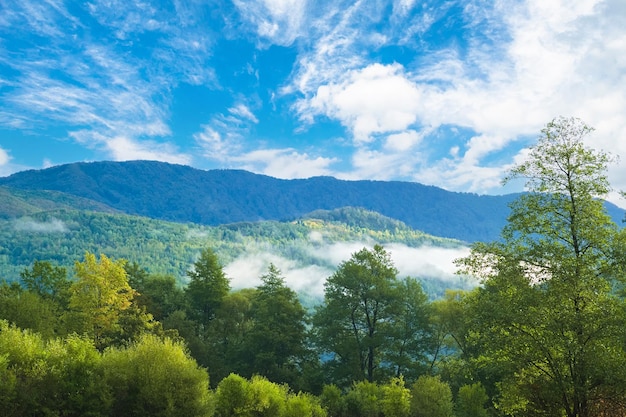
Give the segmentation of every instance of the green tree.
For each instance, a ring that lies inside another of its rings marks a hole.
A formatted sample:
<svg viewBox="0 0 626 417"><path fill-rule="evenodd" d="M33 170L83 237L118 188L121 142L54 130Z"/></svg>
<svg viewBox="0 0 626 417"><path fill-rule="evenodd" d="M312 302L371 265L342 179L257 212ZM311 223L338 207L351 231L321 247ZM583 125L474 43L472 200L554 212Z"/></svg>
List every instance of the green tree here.
<svg viewBox="0 0 626 417"><path fill-rule="evenodd" d="M428 297L417 280L408 276L407 278L398 282L397 287L397 300L392 310L394 317L389 330L391 337L391 345L385 355L384 362L394 365L396 377L404 376L414 381L420 374L426 371L425 366L431 361L432 353L435 349L436 344L431 323L431 307L428 301Z"/></svg>
<svg viewBox="0 0 626 417"><path fill-rule="evenodd" d="M349 260L341 264L338 269L326 282L324 304L317 308L313 320L316 343L320 350L331 357L324 365L331 369L333 382L346 386L351 382L365 379L371 382L384 380L388 376L402 374L416 369L423 358L430 339L426 298L418 283L413 279L397 280L397 272L388 253L379 244L371 250L363 249L353 254Z"/></svg>
<svg viewBox="0 0 626 417"><path fill-rule="evenodd" d="M405 383L403 377L395 377L381 387L382 393L381 409L385 417L408 417L410 413L410 405L411 397L410 390L405 387Z"/></svg>
<svg viewBox="0 0 626 417"><path fill-rule="evenodd" d="M109 414L110 397L108 388L104 382L100 356L90 340L75 335L64 339L43 340L40 335L8 325L7 321L0 321L0 389L0 414L6 417L32 415L95 416L104 416Z"/></svg>
<svg viewBox="0 0 626 417"><path fill-rule="evenodd" d="M306 339L306 312L299 301L296 292L287 287L279 269L270 263L267 273L261 277L262 284L258 287L251 301L251 314L253 325L246 337L246 346L245 353L250 362L249 374L262 374L270 380L279 383L288 383L293 387L296 383L300 367L308 352L305 345Z"/></svg>
<svg viewBox="0 0 626 417"><path fill-rule="evenodd" d="M450 387L446 382L442 381L439 376L434 376L422 375L414 384L411 390L411 417L454 417L452 395Z"/></svg>
<svg viewBox="0 0 626 417"><path fill-rule="evenodd" d="M0 286L0 318L8 320L11 323L23 329L30 329L41 334L44 338L51 338L55 336L65 334L65 326L61 318L62 314L62 310L58 303L48 298L44 298L37 294L24 289L16 283L10 285L3 282Z"/></svg>
<svg viewBox="0 0 626 417"><path fill-rule="evenodd" d="M189 299L193 312L193 317L203 326L207 326L210 321L215 317L216 312L224 298L230 290L230 284L216 255L209 247L201 251L200 257L194 264L194 269L187 272L190 280L186 289L186 293Z"/></svg>
<svg viewBox="0 0 626 417"><path fill-rule="evenodd" d="M456 402L456 415L459 417L487 417L488 414L485 406L488 400L488 396L485 389L480 382L464 385L459 389Z"/></svg>
<svg viewBox="0 0 626 417"><path fill-rule="evenodd" d="M143 335L139 341L126 348L111 348L104 352L102 360L105 371L105 380L112 390L113 395L112 416L152 416L175 417L209 416L211 412L209 394L209 377L207 371L199 366L188 354L182 344L168 339L161 339L153 335Z"/></svg>
<svg viewBox="0 0 626 417"><path fill-rule="evenodd" d="M31 269L27 268L20 273L21 281L27 290L44 298L49 298L66 306L68 297L68 291L72 282L67 277L67 272L65 268L53 265L47 261L35 261Z"/></svg>
<svg viewBox="0 0 626 417"><path fill-rule="evenodd" d="M626 320L625 306L613 290L615 280L621 278L621 268L612 255L617 229L606 213L601 199L611 190L606 175L607 164L611 161L610 155L586 148L582 140L593 130L577 119L558 118L547 124L538 142L530 151L527 161L513 168L508 179L524 177L529 191L514 202L500 242L474 245L471 255L460 262L464 271L484 279L484 288L479 291L476 303L477 322L481 323L480 332L483 350L482 363L495 362L501 365L500 399L497 406L505 412L529 415L565 415L569 417L589 417L595 405L624 399L626 356L623 337Z"/></svg>
<svg viewBox="0 0 626 417"><path fill-rule="evenodd" d="M344 414L345 417L377 417L381 414L381 410L383 394L381 389L376 383L365 380L354 383L350 390L346 394L344 400L345 405Z"/></svg>

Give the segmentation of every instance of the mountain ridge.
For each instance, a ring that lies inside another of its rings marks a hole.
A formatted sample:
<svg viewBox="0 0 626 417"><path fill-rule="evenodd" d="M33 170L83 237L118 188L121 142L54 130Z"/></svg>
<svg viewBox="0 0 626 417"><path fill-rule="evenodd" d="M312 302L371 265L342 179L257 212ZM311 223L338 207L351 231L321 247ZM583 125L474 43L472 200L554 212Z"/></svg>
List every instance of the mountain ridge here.
<svg viewBox="0 0 626 417"><path fill-rule="evenodd" d="M414 229L436 236L457 239L468 242L496 240L509 212L508 204L518 195L514 194L491 196L447 191L440 188L411 182L366 180L350 181L327 177L314 177L306 179L281 179L241 170L201 170L187 166L153 161L138 161L116 162L104 161L71 163L40 170L22 171L0 179L0 185L17 189L57 191L90 200L124 213L177 222L188 222L213 226L230 223L267 220L286 221L301 217L317 210L332 210L344 207L359 207L401 221Z"/></svg>

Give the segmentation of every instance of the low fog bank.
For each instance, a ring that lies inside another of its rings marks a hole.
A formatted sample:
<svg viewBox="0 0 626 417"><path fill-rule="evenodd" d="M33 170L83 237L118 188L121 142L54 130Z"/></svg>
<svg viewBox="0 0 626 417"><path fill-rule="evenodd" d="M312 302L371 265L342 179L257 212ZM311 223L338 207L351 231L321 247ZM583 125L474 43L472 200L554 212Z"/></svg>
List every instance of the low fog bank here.
<svg viewBox="0 0 626 417"><path fill-rule="evenodd" d="M319 299L323 298L324 290L324 284L327 278L332 275L341 262L348 261L352 254L366 247L370 249L374 246L372 242L350 242L322 243L318 242L310 247L309 252L311 256L319 260L319 265L304 265L298 262L268 251L256 250L251 250L238 257L224 268L225 273L231 278L231 286L236 289L257 287L261 282L260 277L267 273L268 265L272 263L281 270L283 276L288 286L298 293L308 295ZM397 243L383 245L389 253L394 264L399 271L399 277L409 276L420 279L441 281L453 288L465 287L469 284L462 278L455 274L456 269L453 260L469 255L469 248L465 247L455 248L443 248L430 246L412 247Z"/></svg>

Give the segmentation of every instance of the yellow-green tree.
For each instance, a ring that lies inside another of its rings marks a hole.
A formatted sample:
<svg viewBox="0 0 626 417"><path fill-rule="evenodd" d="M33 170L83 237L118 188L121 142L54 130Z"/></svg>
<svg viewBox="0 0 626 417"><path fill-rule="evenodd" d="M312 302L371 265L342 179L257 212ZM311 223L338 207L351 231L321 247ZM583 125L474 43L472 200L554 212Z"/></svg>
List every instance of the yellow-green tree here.
<svg viewBox="0 0 626 417"><path fill-rule="evenodd" d="M101 348L105 347L112 335L121 330L120 319L126 310L130 308L136 292L130 287L124 267L125 261L121 260L114 261L101 253L99 261L94 254L86 252L84 262L75 262L75 274L77 279L70 288L70 318L75 329L92 337L96 347Z"/></svg>

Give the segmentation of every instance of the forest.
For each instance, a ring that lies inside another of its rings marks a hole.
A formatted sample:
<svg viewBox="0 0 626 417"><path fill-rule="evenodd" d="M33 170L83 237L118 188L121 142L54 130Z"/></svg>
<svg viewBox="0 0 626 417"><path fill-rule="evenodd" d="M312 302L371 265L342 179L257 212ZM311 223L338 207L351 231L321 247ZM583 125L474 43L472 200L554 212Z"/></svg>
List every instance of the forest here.
<svg viewBox="0 0 626 417"><path fill-rule="evenodd" d="M184 287L173 275L150 273L144 264L85 249L70 270L49 259L39 259L20 271L18 280L6 281L0 288L0 416L121 416L434 417L541 416L576 417L626 416L626 294L625 289L626 231L610 218L602 201L611 190L606 171L614 159L610 154L586 147L583 142L593 130L576 118L557 118L546 125L525 161L513 167L504 181L523 179L528 190L511 203L507 222L497 241L474 243L468 256L456 260L459 275L479 279L481 284L469 290L450 290L433 300L417 278L401 276L383 244L356 250L325 279L323 300L311 308L303 306L298 294L287 285L281 271L271 262L255 288L233 289L214 248L206 246L188 271Z"/></svg>

